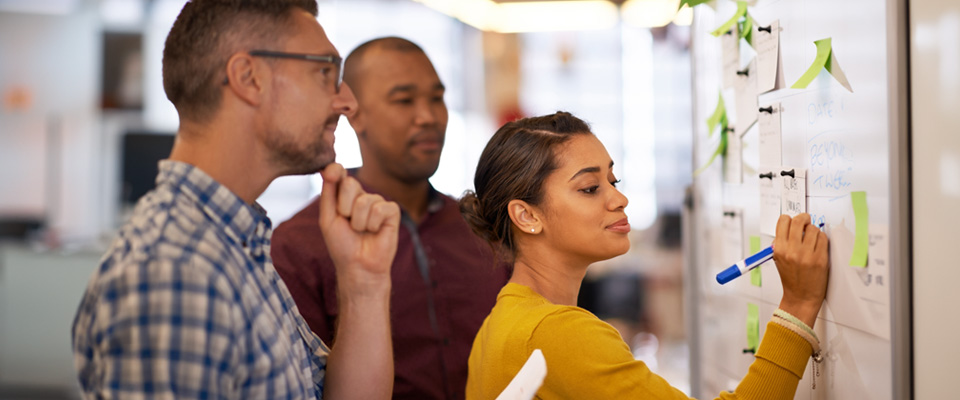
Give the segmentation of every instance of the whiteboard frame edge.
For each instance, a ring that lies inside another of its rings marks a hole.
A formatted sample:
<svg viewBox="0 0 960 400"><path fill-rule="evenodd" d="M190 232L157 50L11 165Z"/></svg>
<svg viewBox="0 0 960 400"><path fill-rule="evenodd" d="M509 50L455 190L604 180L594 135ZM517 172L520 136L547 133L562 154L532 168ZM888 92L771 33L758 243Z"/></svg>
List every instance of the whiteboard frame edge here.
<svg viewBox="0 0 960 400"><path fill-rule="evenodd" d="M890 262L895 268L890 271L892 279L890 303L892 370L892 399L913 399L912 271L911 176L909 72L909 23L908 0L887 0L888 34L888 98L890 110L889 116L890 198Z"/></svg>

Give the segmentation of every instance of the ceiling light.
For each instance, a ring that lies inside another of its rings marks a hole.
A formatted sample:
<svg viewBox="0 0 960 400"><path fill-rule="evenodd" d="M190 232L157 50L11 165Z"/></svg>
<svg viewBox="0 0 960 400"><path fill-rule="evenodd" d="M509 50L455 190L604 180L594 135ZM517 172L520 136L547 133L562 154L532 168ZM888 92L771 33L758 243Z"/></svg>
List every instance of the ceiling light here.
<svg viewBox="0 0 960 400"><path fill-rule="evenodd" d="M533 1L498 3L488 0L414 0L481 30L506 33L511 32L571 31L614 28L618 21L618 11L616 5L606 0Z"/></svg>
<svg viewBox="0 0 960 400"><path fill-rule="evenodd" d="M621 6L621 15L625 23L635 26L648 28L665 26L674 20L678 13L679 0L628 0Z"/></svg>
<svg viewBox="0 0 960 400"><path fill-rule="evenodd" d="M680 26L688 26L692 25L694 13L692 8L685 4L677 13L673 21L674 24Z"/></svg>

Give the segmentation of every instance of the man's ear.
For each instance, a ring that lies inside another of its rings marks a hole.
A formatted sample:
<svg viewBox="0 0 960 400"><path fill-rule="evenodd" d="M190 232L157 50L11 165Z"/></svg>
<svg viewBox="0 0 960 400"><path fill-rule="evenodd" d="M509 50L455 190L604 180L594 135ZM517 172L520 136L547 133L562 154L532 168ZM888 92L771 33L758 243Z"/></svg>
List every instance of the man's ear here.
<svg viewBox="0 0 960 400"><path fill-rule="evenodd" d="M521 232L529 234L537 234L543 230L542 220L538 209L522 200L515 199L508 202L508 214L514 226L518 228Z"/></svg>
<svg viewBox="0 0 960 400"><path fill-rule="evenodd" d="M270 72L264 63L257 62L253 57L246 53L238 52L231 56L227 62L227 85L228 89L243 101L253 106L258 106L262 103L265 84L268 80L267 78Z"/></svg>

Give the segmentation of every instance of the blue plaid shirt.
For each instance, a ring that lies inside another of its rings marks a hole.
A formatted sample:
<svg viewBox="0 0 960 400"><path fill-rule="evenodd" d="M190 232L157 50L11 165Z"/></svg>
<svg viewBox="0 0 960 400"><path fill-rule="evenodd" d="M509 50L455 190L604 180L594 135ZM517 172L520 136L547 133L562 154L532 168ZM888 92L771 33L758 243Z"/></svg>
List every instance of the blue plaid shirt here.
<svg viewBox="0 0 960 400"><path fill-rule="evenodd" d="M89 398L154 398L257 399L322 398L328 348L314 335L301 316L288 291L272 265L270 251L271 223L260 206L251 206L197 168L187 164L167 160L161 162L156 189L140 200L129 222L123 228L90 281L75 318L72 331L75 361L84 395Z"/></svg>

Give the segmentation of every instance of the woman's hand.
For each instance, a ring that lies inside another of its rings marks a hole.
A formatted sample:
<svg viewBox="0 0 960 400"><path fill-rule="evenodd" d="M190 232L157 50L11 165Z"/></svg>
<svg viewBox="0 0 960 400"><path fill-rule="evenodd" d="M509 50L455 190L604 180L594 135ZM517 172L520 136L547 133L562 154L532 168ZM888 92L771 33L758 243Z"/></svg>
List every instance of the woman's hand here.
<svg viewBox="0 0 960 400"><path fill-rule="evenodd" d="M780 308L801 320L809 326L813 327L826 294L829 271L829 240L826 234L811 223L809 214L804 213L792 218L782 214L778 222L773 246L774 250L774 257L783 287L783 295Z"/></svg>

